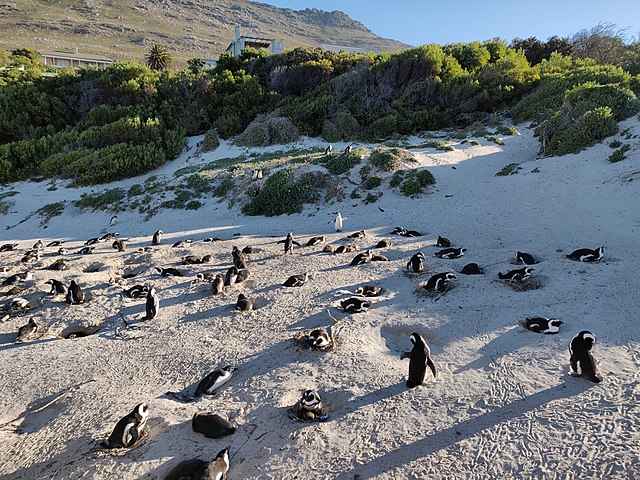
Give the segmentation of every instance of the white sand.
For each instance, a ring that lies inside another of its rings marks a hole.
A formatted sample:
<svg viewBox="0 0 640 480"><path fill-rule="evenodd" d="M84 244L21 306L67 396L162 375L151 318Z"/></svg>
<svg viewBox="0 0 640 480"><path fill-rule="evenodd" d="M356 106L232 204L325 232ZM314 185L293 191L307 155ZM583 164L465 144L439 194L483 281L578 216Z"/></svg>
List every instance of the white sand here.
<svg viewBox="0 0 640 480"><path fill-rule="evenodd" d="M19 241L21 251L0 254L12 274L23 270L18 259L38 239L66 238L72 246L112 229L131 239L122 255L101 243L93 256L68 256L72 269L60 273L41 269L59 258L52 248L36 266L26 296L37 308L0 324L0 423L8 422L73 385L95 378L39 413L31 413L0 432L0 471L2 479L161 479L178 461L195 457L209 459L227 445L231 448L229 479L360 478L399 479L450 478L634 478L640 470L640 327L640 261L637 254L640 236L640 176L640 155L636 138L625 162L608 164L609 147L603 143L577 155L536 160L537 142L524 127L520 136L505 139L506 145L458 146L454 152L416 151L420 164L429 167L438 182L429 194L414 201L387 190L377 203L365 206L349 199L338 205L306 208L303 214L270 218L244 216L212 200L197 212L166 210L146 223L137 214L119 214L116 227L108 228L110 213L81 213L70 205L43 230L36 216L2 233L2 242ZM392 238L396 244L383 252L391 261L348 267L353 255L320 254L322 246L299 249L285 258L279 241L291 230L301 242L312 235L328 234L332 241L364 228L370 236L357 242L361 251L383 238ZM127 266L142 263L151 268L126 284L155 284L161 299L161 314L124 340L114 336L122 314L129 318L143 314L144 300L120 300L121 287L107 283ZM408 258L419 249L425 252L430 272L457 270L470 261L486 266L486 276L458 276L456 287L436 300L413 295L420 280L402 273ZM150 403L149 438L130 451L99 455L90 451L139 401ZM252 245L262 250L250 258L251 280L216 299L204 283L190 288L191 276L200 271L222 272L231 265L231 247ZM44 183L18 183L15 208L0 221L13 226L43 204L77 198L87 188L47 191ZM598 385L568 375L568 341L582 329L589 329L599 338L593 352L604 380ZM228 363L240 367L227 387L212 398L185 405L165 397L164 392L192 386L209 371ZM419 331L430 345L439 376L412 390L404 387L409 363L398 356L410 347L409 334ZM497 282L497 272L515 268L511 263L518 249L540 258L535 273L544 288L518 293ZM69 325L106 324L97 335L73 340L54 339L51 335L25 344L13 344L17 330L30 316L54 333ZM386 288L368 313L348 316L336 309L335 291L367 282ZM332 323L325 310L344 322L336 352L319 352L295 348L294 334ZM329 412L328 422L311 424L291 422L286 411L307 387L318 390ZM215 441L191 431L191 416L198 411L218 412L239 426L235 435ZM46 279L77 280L92 297L85 305L67 307L63 298L45 295ZM521 328L516 321L530 315L555 316L565 321L558 336L539 335ZM226 144L202 160L184 155L153 174L167 174L195 162L237 155L239 150ZM441 260L432 256L438 234L469 250L461 260ZM581 265L564 257L576 248L606 246L605 261ZM262 308L246 316L232 312L239 291L257 299ZM288 275L316 271L315 279L297 290L279 287ZM184 278L161 278L151 266L174 266L191 274ZM181 267L181 256L213 254L213 264ZM175 239L225 238L216 244L198 242L188 249L169 248ZM138 253L158 227L168 233L152 253ZM388 234L397 225L424 232L424 238L399 238ZM516 176L496 177L494 173L513 161L523 167ZM348 217L343 235L332 231L335 211ZM81 273L84 267L97 261L104 266L98 273ZM640 134L640 124L633 118L620 126ZM137 178L107 186L127 186L142 181Z"/></svg>

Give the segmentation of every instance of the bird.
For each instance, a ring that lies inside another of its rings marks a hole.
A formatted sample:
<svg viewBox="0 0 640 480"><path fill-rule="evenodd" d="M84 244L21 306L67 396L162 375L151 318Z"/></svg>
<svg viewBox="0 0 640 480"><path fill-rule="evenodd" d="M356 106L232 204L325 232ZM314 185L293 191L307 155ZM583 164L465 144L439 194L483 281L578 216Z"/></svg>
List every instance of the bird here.
<svg viewBox="0 0 640 480"><path fill-rule="evenodd" d="M285 239L285 240L278 241L277 244L279 244L283 243L284 245L284 253L287 254L287 253L292 254L293 252L293 245L300 247L300 243L294 240L292 231L291 233L290 231Z"/></svg>
<svg viewBox="0 0 640 480"><path fill-rule="evenodd" d="M534 269L530 267L524 267L524 268L512 270L504 274L500 272L498 274L499 278L503 280L512 281L510 282L518 281L522 281L529 278Z"/></svg>
<svg viewBox="0 0 640 480"><path fill-rule="evenodd" d="M330 144L326 147L325 151L325 155L328 155L332 153L333 148L331 144Z"/></svg>
<svg viewBox="0 0 640 480"><path fill-rule="evenodd" d="M200 381L195 391L194 397L200 397L203 395L214 395L218 389L232 378L234 372L238 370L235 366L228 365L211 372Z"/></svg>
<svg viewBox="0 0 640 480"><path fill-rule="evenodd" d="M306 272L301 275L293 275L288 278L282 285L286 287L300 287L304 285L311 276Z"/></svg>

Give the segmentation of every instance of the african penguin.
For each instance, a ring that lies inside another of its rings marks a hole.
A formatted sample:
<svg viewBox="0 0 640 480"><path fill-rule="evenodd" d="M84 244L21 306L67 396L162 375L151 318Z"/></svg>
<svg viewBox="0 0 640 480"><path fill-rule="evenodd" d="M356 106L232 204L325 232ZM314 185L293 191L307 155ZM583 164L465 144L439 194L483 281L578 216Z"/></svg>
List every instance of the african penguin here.
<svg viewBox="0 0 640 480"><path fill-rule="evenodd" d="M101 242L105 242L109 240L115 239L121 235L117 232L110 232L98 237L98 241Z"/></svg>
<svg viewBox="0 0 640 480"><path fill-rule="evenodd" d="M61 245L66 242L62 240L54 240L56 241L52 241L47 244L46 247L52 247L61 246Z"/></svg>
<svg viewBox="0 0 640 480"><path fill-rule="evenodd" d="M338 232L342 231L343 225L344 220L346 220L346 217L342 217L340 212L338 212L336 217L334 221L334 227L336 232Z"/></svg>
<svg viewBox="0 0 640 480"><path fill-rule="evenodd" d="M171 470L163 480L225 480L229 467L229 449L226 448L217 454L216 458L210 462L199 459L194 459L182 461Z"/></svg>
<svg viewBox="0 0 640 480"><path fill-rule="evenodd" d="M529 267L524 267L524 268L512 270L504 274L500 272L498 274L499 278L503 280L507 280L512 282L517 281L522 281L529 278L534 269Z"/></svg>
<svg viewBox="0 0 640 480"><path fill-rule="evenodd" d="M84 293L79 285L73 279L68 288L66 296L66 303L70 305L75 304L80 304L84 302L85 298Z"/></svg>
<svg viewBox="0 0 640 480"><path fill-rule="evenodd" d="M151 287L148 291L145 307L145 316L140 319L144 321L151 320L156 317L159 312L159 297L155 288L156 287Z"/></svg>
<svg viewBox="0 0 640 480"><path fill-rule="evenodd" d="M239 271L235 281L235 283L241 283L245 281L249 278L250 274L250 271L246 268Z"/></svg>
<svg viewBox="0 0 640 480"><path fill-rule="evenodd" d="M520 263L527 265L531 265L539 263L538 262L531 254L523 252L518 251L516 254L516 260L519 264Z"/></svg>
<svg viewBox="0 0 640 480"><path fill-rule="evenodd" d="M143 298L147 297L150 289L149 286L145 286L137 284L128 289L124 289L123 294L127 297L133 299Z"/></svg>
<svg viewBox="0 0 640 480"><path fill-rule="evenodd" d="M294 275L289 277L282 285L286 287L300 287L304 285L307 281L309 278L309 273L305 273L301 275Z"/></svg>
<svg viewBox="0 0 640 480"><path fill-rule="evenodd" d="M352 297L353 298L346 299L340 302L340 304L343 310L348 313L362 313L366 312L371 305L371 303L367 301L358 298Z"/></svg>
<svg viewBox="0 0 640 480"><path fill-rule="evenodd" d="M446 248L435 253L434 256L444 259L454 259L462 257L467 249L463 248Z"/></svg>
<svg viewBox="0 0 640 480"><path fill-rule="evenodd" d="M23 263L31 263L40 260L40 250L32 250L27 252L26 252L25 256L22 257L20 261Z"/></svg>
<svg viewBox="0 0 640 480"><path fill-rule="evenodd" d="M557 334L559 331L559 326L563 324L564 322L560 320L551 318L543 317L528 317L520 322L524 327L534 332L546 334Z"/></svg>
<svg viewBox="0 0 640 480"><path fill-rule="evenodd" d="M425 257L422 252L418 252L412 256L408 262L406 266L407 270L414 273L420 273L424 270L425 266Z"/></svg>
<svg viewBox="0 0 640 480"><path fill-rule="evenodd" d="M584 248L576 250L567 256L571 260L583 262L591 262L598 261L602 259L604 254L604 247L599 247L598 249L592 250Z"/></svg>
<svg viewBox="0 0 640 480"><path fill-rule="evenodd" d="M376 244L374 248L378 249L383 248L387 248L392 246L393 244L392 240L384 239L382 240L381 240Z"/></svg>
<svg viewBox="0 0 640 480"><path fill-rule="evenodd" d="M218 274L215 278L212 283L212 291L213 295L218 295L223 293L224 289L224 285L225 283L223 278L222 275Z"/></svg>
<svg viewBox="0 0 640 480"><path fill-rule="evenodd" d="M249 311L253 310L254 303L253 300L247 297L243 294L239 294L237 300L235 307L235 310L240 311Z"/></svg>
<svg viewBox="0 0 640 480"><path fill-rule="evenodd" d="M19 328L17 336L15 342L18 343L22 342L28 339L37 333L39 327L33 319L34 318L30 318L27 324Z"/></svg>
<svg viewBox="0 0 640 480"><path fill-rule="evenodd" d="M87 246L94 245L100 242L100 241L98 237L94 237L84 242L84 245Z"/></svg>
<svg viewBox="0 0 640 480"><path fill-rule="evenodd" d="M0 247L0 252L4 252L16 250L18 246L18 243L14 243L16 244L4 244L1 246Z"/></svg>
<svg viewBox="0 0 640 480"><path fill-rule="evenodd" d="M193 255L189 255L182 259L182 264L185 265L201 264L202 262L201 258L199 256Z"/></svg>
<svg viewBox="0 0 640 480"><path fill-rule="evenodd" d="M102 447L110 449L115 448L127 448L133 446L139 440L148 420L149 412L149 406L145 403L139 403L133 410L133 411L121 419L116 425L108 440L102 443Z"/></svg>
<svg viewBox="0 0 640 480"><path fill-rule="evenodd" d="M347 238L358 239L362 239L366 237L366 231L364 230L360 230L362 231L355 232L347 236Z"/></svg>
<svg viewBox="0 0 640 480"><path fill-rule="evenodd" d="M112 248L118 250L118 252L123 252L125 248L123 240L117 239L119 240L115 240L112 244Z"/></svg>
<svg viewBox="0 0 640 480"><path fill-rule="evenodd" d="M437 292L444 292L450 284L450 282L457 278L453 272L443 272L430 277L426 284L423 286L427 290Z"/></svg>
<svg viewBox="0 0 640 480"><path fill-rule="evenodd" d="M44 283L52 286L50 292L48 293L52 295L59 294L66 294L67 292L67 288L63 283L59 281L54 279L51 279Z"/></svg>
<svg viewBox="0 0 640 480"><path fill-rule="evenodd" d="M373 254L371 258L371 260L372 262L377 261L389 261L388 257L381 255L377 254Z"/></svg>
<svg viewBox="0 0 640 480"><path fill-rule="evenodd" d="M325 151L325 155L328 155L332 153L333 148L331 144L330 144L326 147Z"/></svg>
<svg viewBox="0 0 640 480"><path fill-rule="evenodd" d="M52 264L47 268L50 270L61 271L68 270L68 266L66 262L62 259L58 259Z"/></svg>
<svg viewBox="0 0 640 480"><path fill-rule="evenodd" d="M352 152L353 146L354 145L350 144L345 148L344 153L345 155L349 155Z"/></svg>
<svg viewBox="0 0 640 480"><path fill-rule="evenodd" d="M87 246L80 249L79 249L77 253L81 255L87 255L92 253L95 249L95 247L93 246Z"/></svg>
<svg viewBox="0 0 640 480"><path fill-rule="evenodd" d="M12 275L4 280L2 283L2 286L15 285L23 282L32 280L33 276L32 272L23 272L25 273L20 273Z"/></svg>
<svg viewBox="0 0 640 480"><path fill-rule="evenodd" d="M379 287L372 285L365 285L357 288L355 291L355 295L361 295L367 297L373 297L378 296L382 293L383 289Z"/></svg>
<svg viewBox="0 0 640 480"><path fill-rule="evenodd" d="M395 228L391 233L406 237L415 237L422 236L422 233L412 230L408 230L402 227L395 227Z"/></svg>
<svg viewBox="0 0 640 480"><path fill-rule="evenodd" d="M262 179L263 177L263 170L261 169L257 169L253 171L252 177L252 181L256 181Z"/></svg>
<svg viewBox="0 0 640 480"><path fill-rule="evenodd" d="M355 251L357 247L353 244L349 244L345 245L342 245L337 247L332 251L336 254L340 254L347 253Z"/></svg>
<svg viewBox="0 0 640 480"><path fill-rule="evenodd" d="M153 234L152 239L152 245L159 245L161 240L162 234L163 236L163 232L162 230L158 230Z"/></svg>
<svg viewBox="0 0 640 480"><path fill-rule="evenodd" d="M227 366L215 370L210 373L201 380L196 388L194 396L199 398L203 395L214 395L218 389L232 378L234 371L237 371L237 368L233 366Z"/></svg>
<svg viewBox="0 0 640 480"><path fill-rule="evenodd" d="M43 248L44 246L44 244L40 238L33 246L32 248L35 249L39 250Z"/></svg>
<svg viewBox="0 0 640 480"><path fill-rule="evenodd" d="M58 254L63 255L69 254L70 250L64 247L62 247L58 249Z"/></svg>
<svg viewBox="0 0 640 480"><path fill-rule="evenodd" d="M430 369L436 378L436 369L430 355L430 349L420 334L415 332L411 334L410 339L413 345L411 352L406 352L401 355L401 359L410 358L409 369L409 375L406 383L407 387L412 388L422 384L424 381L427 365Z"/></svg>
<svg viewBox="0 0 640 480"><path fill-rule="evenodd" d="M293 233L289 232L285 240L278 241L277 244L283 243L284 245L284 253L287 254L287 253L292 254L293 252L293 245L300 247L300 244L296 241L295 241L293 237Z"/></svg>
<svg viewBox="0 0 640 480"><path fill-rule="evenodd" d="M443 248L447 248L451 247L451 242L448 238L439 236L438 237L436 244L439 247Z"/></svg>
<svg viewBox="0 0 640 480"><path fill-rule="evenodd" d="M324 408L322 402L318 393L312 390L306 390L296 405L296 414L301 420L312 421L321 417L324 412Z"/></svg>
<svg viewBox="0 0 640 480"><path fill-rule="evenodd" d="M15 312L30 309L31 307L28 300L24 298L20 297L15 297L8 302L2 309L9 312ZM15 288L10 290L13 290L17 287L13 287Z"/></svg>
<svg viewBox="0 0 640 480"><path fill-rule="evenodd" d="M232 253L233 259L233 263L236 268L240 270L246 268L246 261L244 255L237 246L233 246Z"/></svg>
<svg viewBox="0 0 640 480"><path fill-rule="evenodd" d="M352 260L350 264L351 266L355 266L362 265L371 261L373 256L371 251L367 250L366 252L359 254Z"/></svg>
<svg viewBox="0 0 640 480"><path fill-rule="evenodd" d="M182 277L183 273L179 270L175 268L171 267L168 268L156 267L155 268L160 275L164 277L171 276L178 276Z"/></svg>
<svg viewBox="0 0 640 480"><path fill-rule="evenodd" d="M183 240L175 242L171 247L174 248L184 248L189 246L192 244L193 240L189 239L185 239L187 240Z"/></svg>
<svg viewBox="0 0 640 480"><path fill-rule="evenodd" d="M593 382L598 383L602 381L597 374L596 363L590 351L596 343L596 339L595 335L588 331L582 331L572 339L569 346L570 356L570 364L573 375L582 376ZM580 366L579 372L577 367Z"/></svg>
<svg viewBox="0 0 640 480"><path fill-rule="evenodd" d="M308 339L309 345L313 348L322 350L330 347L333 343L328 333L325 329L313 329L309 334Z"/></svg>
<svg viewBox="0 0 640 480"><path fill-rule="evenodd" d="M233 425L221 416L216 414L196 412L192 419L192 430L198 433L202 433L206 438L220 438L235 433L236 429Z"/></svg>
<svg viewBox="0 0 640 480"><path fill-rule="evenodd" d="M213 282L216 276L214 273L208 272L204 272L206 273L200 273L196 274L196 278L200 281L208 283Z"/></svg>
<svg viewBox="0 0 640 480"><path fill-rule="evenodd" d="M227 271L225 275L224 284L224 286L230 286L236 283L239 271L238 270L235 266L231 266Z"/></svg>
<svg viewBox="0 0 640 480"><path fill-rule="evenodd" d="M242 252L243 254L248 255L256 253L256 249L252 246L250 245L243 247Z"/></svg>
<svg viewBox="0 0 640 480"><path fill-rule="evenodd" d="M461 273L467 275L480 275L484 274L483 269L480 267L475 263L472 263L465 265L460 272Z"/></svg>
<svg viewBox="0 0 640 480"><path fill-rule="evenodd" d="M313 246L324 243L326 240L326 236L314 236L308 240L305 246Z"/></svg>

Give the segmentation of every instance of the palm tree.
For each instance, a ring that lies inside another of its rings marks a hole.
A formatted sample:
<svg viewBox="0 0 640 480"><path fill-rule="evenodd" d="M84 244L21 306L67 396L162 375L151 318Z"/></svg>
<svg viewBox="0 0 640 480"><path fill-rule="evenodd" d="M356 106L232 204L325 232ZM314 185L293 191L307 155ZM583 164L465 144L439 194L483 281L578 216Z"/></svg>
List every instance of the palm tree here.
<svg viewBox="0 0 640 480"><path fill-rule="evenodd" d="M167 48L163 46L155 44L150 48L148 53L145 59L147 64L151 69L156 70L165 70L171 66L172 61L171 57L168 52Z"/></svg>

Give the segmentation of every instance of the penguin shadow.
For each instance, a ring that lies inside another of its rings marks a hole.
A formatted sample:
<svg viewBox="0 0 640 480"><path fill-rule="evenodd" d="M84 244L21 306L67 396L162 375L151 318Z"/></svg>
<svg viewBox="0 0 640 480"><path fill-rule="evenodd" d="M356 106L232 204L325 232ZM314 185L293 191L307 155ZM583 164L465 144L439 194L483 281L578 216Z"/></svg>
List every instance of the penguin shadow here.
<svg viewBox="0 0 640 480"><path fill-rule="evenodd" d="M60 397L70 390L68 388L64 388L59 391L35 400L28 404L25 409L12 424L17 422L19 418L22 422L14 428L17 434L28 434L35 433L45 427L50 426L51 421L64 414L68 411L67 399L61 399L61 401L57 401L48 406L49 403L53 402L56 398Z"/></svg>
<svg viewBox="0 0 640 480"><path fill-rule="evenodd" d="M367 407L376 403L404 393L409 390L402 381L383 387L360 396L355 396L349 391L337 389L321 393L321 397L329 415L328 421L335 421L345 416Z"/></svg>
<svg viewBox="0 0 640 480"><path fill-rule="evenodd" d="M481 357L474 360L467 364L456 369L453 373L456 374L474 369L488 369L491 363L496 361L499 358L515 351L537 340L541 340L544 335L529 331L518 324L509 328L485 345L480 348L478 352L481 353Z"/></svg>
<svg viewBox="0 0 640 480"><path fill-rule="evenodd" d="M0 352L22 347L30 345L42 344L57 340L51 336L43 335L42 337L38 337L34 339L16 343L15 341L17 337L17 330L16 333L12 333L0 334Z"/></svg>
<svg viewBox="0 0 640 480"><path fill-rule="evenodd" d="M582 382L567 381L562 383L494 409L482 414L454 424L450 427L437 431L427 436L384 453L365 463L354 466L351 470L338 475L337 480L352 480L356 474L362 479L372 479L384 471L390 471L399 466L426 458L470 438L480 435L486 430L490 430L513 419L522 417L528 412L544 409L549 403L560 399L574 397L586 391L590 386L588 381Z"/></svg>
<svg viewBox="0 0 640 480"><path fill-rule="evenodd" d="M333 325L334 321L329 317L325 310L312 315L301 319L294 323L287 326L287 331L312 330L310 329L319 328L325 326L327 327Z"/></svg>
<svg viewBox="0 0 640 480"><path fill-rule="evenodd" d="M212 319L210 318L231 317L235 311L236 298L232 299L229 299L229 303L226 303L205 311L200 311L186 314L179 323L192 323Z"/></svg>

